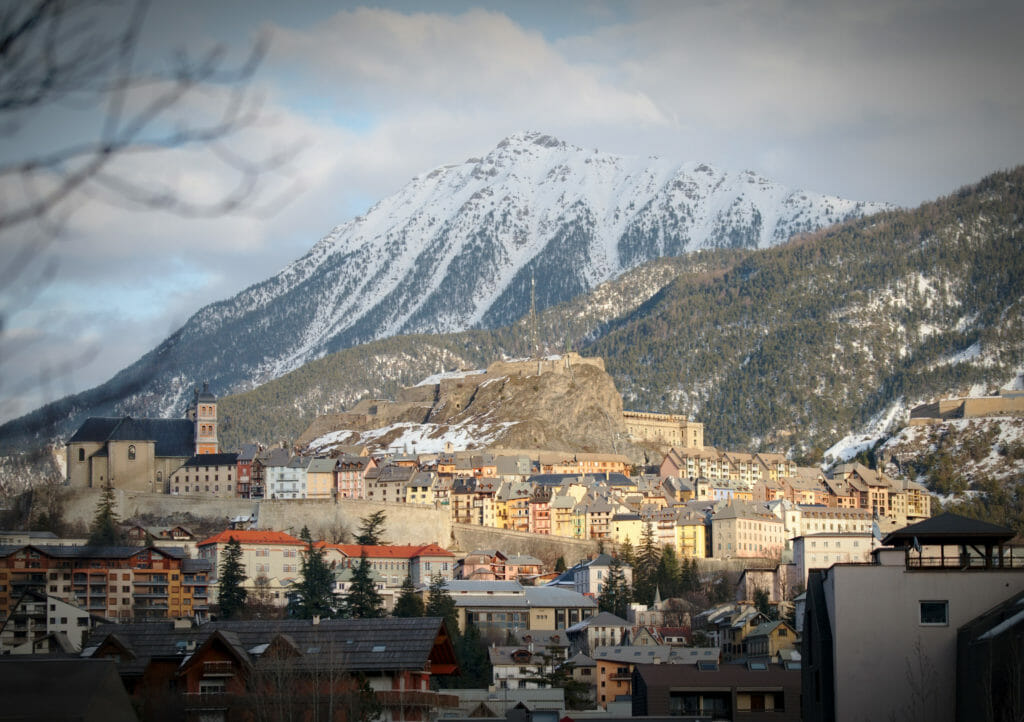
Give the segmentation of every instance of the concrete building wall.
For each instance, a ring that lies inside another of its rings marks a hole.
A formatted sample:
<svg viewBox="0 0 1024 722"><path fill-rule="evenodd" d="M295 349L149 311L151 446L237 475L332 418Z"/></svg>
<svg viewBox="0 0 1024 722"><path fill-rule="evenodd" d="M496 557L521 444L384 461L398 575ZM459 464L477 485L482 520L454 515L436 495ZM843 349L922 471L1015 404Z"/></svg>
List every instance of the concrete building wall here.
<svg viewBox="0 0 1024 722"><path fill-rule="evenodd" d="M893 719L924 719L953 722L955 710L956 633L959 627L1009 597L1024 590L1024 570L906 571L903 551L880 552L884 565L835 566L825 578L824 589L832 623L834 645L836 722ZM948 623L941 625L923 625L920 619L920 601L948 601ZM925 690L922 699L915 698L915 691Z"/></svg>

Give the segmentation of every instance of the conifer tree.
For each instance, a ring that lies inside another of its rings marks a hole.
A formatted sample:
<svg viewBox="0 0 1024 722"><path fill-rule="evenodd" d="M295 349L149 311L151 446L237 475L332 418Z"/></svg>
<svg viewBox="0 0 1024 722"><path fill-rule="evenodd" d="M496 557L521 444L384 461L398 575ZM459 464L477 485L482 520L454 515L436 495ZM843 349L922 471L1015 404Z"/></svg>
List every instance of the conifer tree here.
<svg viewBox="0 0 1024 722"><path fill-rule="evenodd" d="M383 539L384 526L386 522L386 513L381 510L361 519L360 528L360 532L356 539L356 544L367 546L375 546L387 543Z"/></svg>
<svg viewBox="0 0 1024 722"><path fill-rule="evenodd" d="M628 613L629 605L632 600L632 594L624 573L622 563L618 557L612 557L607 578L598 597L598 606L601 611L607 611L626 620Z"/></svg>
<svg viewBox="0 0 1024 722"><path fill-rule="evenodd" d="M96 507L94 518L90 528L90 532L87 543L91 545L102 546L116 546L124 543L124 536L119 526L119 521L115 508L116 504L112 485L107 484L104 488Z"/></svg>
<svg viewBox="0 0 1024 722"><path fill-rule="evenodd" d="M298 597L297 603L292 610L293 615L308 619L315 616L330 617L335 614L338 604L334 589L334 574L326 562L323 549L315 548L308 530L304 527L300 536L307 542L307 550L303 552L300 571L301 579L295 586Z"/></svg>
<svg viewBox="0 0 1024 722"><path fill-rule="evenodd" d="M567 568L564 556L559 556L555 563L554 568L555 573L560 573L565 572Z"/></svg>
<svg viewBox="0 0 1024 722"><path fill-rule="evenodd" d="M425 608L425 616L432 617L441 617L445 619L447 624L449 633L453 640L457 640L460 633L459 629L457 609L456 604L447 589L446 581L439 571L432 576Z"/></svg>
<svg viewBox="0 0 1024 722"><path fill-rule="evenodd" d="M230 537L226 546L218 577L218 604L221 618L228 619L237 618L243 612L247 598L247 592L242 585L246 578L244 565L242 563L242 549L240 544L234 537Z"/></svg>
<svg viewBox="0 0 1024 722"><path fill-rule="evenodd" d="M660 559L660 551L655 540L653 522L646 522L642 533L640 546L636 553L636 562L633 567L633 593L635 601L649 605L653 601L657 580L658 566Z"/></svg>
<svg viewBox="0 0 1024 722"><path fill-rule="evenodd" d="M631 567L635 566L636 559L634 549L628 537L618 546L617 555L623 565Z"/></svg>
<svg viewBox="0 0 1024 722"><path fill-rule="evenodd" d="M681 592L681 582L680 563L673 545L665 545L662 551L658 566L656 578L657 586L661 593L661 598L666 599L678 596Z"/></svg>
<svg viewBox="0 0 1024 722"><path fill-rule="evenodd" d="M479 630L475 624L467 624L467 629L456 642L456 654L460 670L460 676L453 681L456 687L466 689L473 689L486 688L492 681L492 667L489 656L487 643L482 639Z"/></svg>
<svg viewBox="0 0 1024 722"><path fill-rule="evenodd" d="M384 616L383 602L372 577L371 567L364 549L361 555L359 563L352 571L349 589L345 599L345 607L348 616L355 619L364 618L375 618Z"/></svg>
<svg viewBox="0 0 1024 722"><path fill-rule="evenodd" d="M684 593L700 592L703 588L700 577L698 565L696 559L691 557L681 559L680 570L681 574L680 587L680 591Z"/></svg>
<svg viewBox="0 0 1024 722"><path fill-rule="evenodd" d="M422 597L417 593L412 581L411 576L407 575L402 585L400 594L397 600L392 614L396 617L420 617L424 616L424 605Z"/></svg>

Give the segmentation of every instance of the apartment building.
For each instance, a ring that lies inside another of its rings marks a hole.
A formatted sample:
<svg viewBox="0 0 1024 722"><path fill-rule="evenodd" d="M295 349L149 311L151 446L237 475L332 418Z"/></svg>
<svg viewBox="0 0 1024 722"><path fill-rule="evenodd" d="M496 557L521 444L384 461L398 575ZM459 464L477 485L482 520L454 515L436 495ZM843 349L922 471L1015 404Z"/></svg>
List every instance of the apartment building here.
<svg viewBox="0 0 1024 722"><path fill-rule="evenodd" d="M28 545L0 549L0 619L6 620L23 593L29 590L64 600L93 614L111 619L124 620L189 616L205 618L209 609L208 579L211 568L209 561L188 559L182 549L155 547L117 547Z"/></svg>
<svg viewBox="0 0 1024 722"><path fill-rule="evenodd" d="M280 590L287 587L300 573L301 553L307 547L303 541L284 532L256 530L225 530L197 543L197 555L211 566L210 588L215 599L218 591L217 579L227 545L233 538L242 548L242 564L247 578L243 585L250 595L256 594L257 580L264 580L279 592L272 602L277 606L286 606L287 600Z"/></svg>
<svg viewBox="0 0 1024 722"><path fill-rule="evenodd" d="M782 520L774 514L764 505L751 502L734 501L722 506L716 506L712 519L712 534L713 554L714 558L749 558L780 557L785 545L784 525Z"/></svg>
<svg viewBox="0 0 1024 722"><path fill-rule="evenodd" d="M221 498L235 498L238 494L238 453L207 453L192 456L170 476L168 487L171 495L210 496Z"/></svg>
<svg viewBox="0 0 1024 722"><path fill-rule="evenodd" d="M825 569L837 563L866 563L870 561L872 551L881 544L871 533L843 532L820 532L797 537L793 541L793 564L799 579L806 585L809 572L814 569Z"/></svg>

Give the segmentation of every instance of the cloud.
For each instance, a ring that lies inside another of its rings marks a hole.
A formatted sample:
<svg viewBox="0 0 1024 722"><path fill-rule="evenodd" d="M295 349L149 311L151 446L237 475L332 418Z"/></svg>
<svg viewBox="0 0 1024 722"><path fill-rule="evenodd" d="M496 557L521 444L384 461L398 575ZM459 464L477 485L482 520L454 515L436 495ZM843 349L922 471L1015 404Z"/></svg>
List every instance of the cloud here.
<svg viewBox="0 0 1024 722"><path fill-rule="evenodd" d="M529 31L500 13L474 9L455 16L432 13L404 14L384 9L359 8L341 11L307 31L281 27L271 28L273 58L289 64L291 73L314 73L323 91L344 104L372 108L376 114L389 115L414 109L417 115L425 108L455 112L471 123L508 112L516 118L541 112L548 117L558 117L564 122L661 124L667 121L651 99L642 93L603 81L600 67L569 63L538 31Z"/></svg>

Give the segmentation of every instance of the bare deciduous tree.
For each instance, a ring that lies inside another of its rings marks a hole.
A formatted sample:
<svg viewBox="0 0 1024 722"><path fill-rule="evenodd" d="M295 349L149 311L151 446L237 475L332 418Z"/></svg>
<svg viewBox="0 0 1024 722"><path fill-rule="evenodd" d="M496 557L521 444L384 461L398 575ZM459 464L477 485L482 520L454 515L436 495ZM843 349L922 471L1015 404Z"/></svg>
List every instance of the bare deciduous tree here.
<svg viewBox="0 0 1024 722"><path fill-rule="evenodd" d="M0 5L0 165L0 242L4 261L0 265L0 378L4 378L3 367L19 354L28 354L26 339L12 337L9 326L10 314L26 306L57 275L57 262L48 251L65 236L69 220L85 203L100 202L134 209L206 217L238 211L265 213L277 209L298 187L286 180L283 190L268 198L269 176L286 177L297 146L276 147L257 157L232 147L232 141L263 119L261 104L250 82L265 52L265 42L258 41L238 60L219 44L191 54L183 49L158 62L143 47L144 27L149 7L147 0L73 1L63 0L24 0ZM198 197L167 178L159 161L170 153L198 151L231 180L222 190ZM50 384L88 362L94 350L39 371L41 376L18 387L0 388L0 413L6 417L17 411L10 398Z"/></svg>

